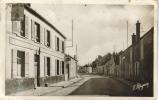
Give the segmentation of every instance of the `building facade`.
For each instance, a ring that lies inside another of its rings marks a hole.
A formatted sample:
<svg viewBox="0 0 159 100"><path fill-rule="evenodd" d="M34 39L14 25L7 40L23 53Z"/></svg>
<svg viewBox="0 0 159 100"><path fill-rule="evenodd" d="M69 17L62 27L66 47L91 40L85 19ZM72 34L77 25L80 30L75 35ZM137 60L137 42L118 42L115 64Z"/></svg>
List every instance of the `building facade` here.
<svg viewBox="0 0 159 100"><path fill-rule="evenodd" d="M65 63L66 65L65 64L66 68L65 72L66 70L65 75L65 79L68 80L72 79L77 78L77 66L78 68L77 63L78 62L76 57L71 57L70 55L66 55L65 58Z"/></svg>
<svg viewBox="0 0 159 100"><path fill-rule="evenodd" d="M7 54L6 55L6 68L5 66L6 72L6 84L6 94L12 93L13 92L20 91L32 88L36 88L38 86L42 86L47 83L53 83L65 80L65 69L64 65L65 49L65 41L66 37L55 27L43 17L38 13L34 10L33 10L29 4L7 4L6 9L6 47Z"/></svg>
<svg viewBox="0 0 159 100"><path fill-rule="evenodd" d="M152 96L153 94L153 70L154 66L153 62L154 52L153 54L154 49L154 45L153 40L154 29L153 27L141 37L140 36L140 25L139 21L137 21L136 26L136 36L133 32L132 39L132 45L129 46L126 50L119 52L117 58L114 57L106 63L105 70L105 75L111 76L115 76L119 78L125 79L134 83L138 83L143 84L147 83L149 84L149 88L145 91L143 95Z"/></svg>
<svg viewBox="0 0 159 100"><path fill-rule="evenodd" d="M132 34L132 45L125 50L126 51L120 52L120 68L118 70L119 74L120 72L119 76L131 81L144 83L148 82L152 83L153 81L153 33L153 28L152 28L140 38L137 38L137 35Z"/></svg>

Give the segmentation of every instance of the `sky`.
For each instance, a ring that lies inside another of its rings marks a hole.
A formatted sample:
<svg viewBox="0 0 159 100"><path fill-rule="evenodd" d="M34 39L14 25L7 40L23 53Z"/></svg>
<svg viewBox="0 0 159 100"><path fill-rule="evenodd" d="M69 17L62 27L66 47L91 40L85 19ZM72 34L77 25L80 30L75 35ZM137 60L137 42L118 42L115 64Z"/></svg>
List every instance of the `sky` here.
<svg viewBox="0 0 159 100"><path fill-rule="evenodd" d="M154 10L153 6L149 5L112 5L96 4L98 5L92 4L85 5L79 4L65 4L61 5L55 4L57 5L51 4L33 4L30 6L34 9L50 22L57 28L66 36L68 40L71 40L72 28L72 19L73 21L73 38L74 36L73 42L74 46L70 48L71 47L66 47L66 53L71 55L72 56L76 54L76 44L77 46L77 53L80 66L89 63L91 63L98 55L102 55L102 56L108 53L108 52L112 53L113 51L118 52L127 48L127 20L128 22L128 46L131 45L131 35L136 32L135 23L136 25L137 20L139 20L141 24L141 36L145 33L153 26L154 26ZM71 45L71 42L67 41L66 40L66 45L69 46Z"/></svg>

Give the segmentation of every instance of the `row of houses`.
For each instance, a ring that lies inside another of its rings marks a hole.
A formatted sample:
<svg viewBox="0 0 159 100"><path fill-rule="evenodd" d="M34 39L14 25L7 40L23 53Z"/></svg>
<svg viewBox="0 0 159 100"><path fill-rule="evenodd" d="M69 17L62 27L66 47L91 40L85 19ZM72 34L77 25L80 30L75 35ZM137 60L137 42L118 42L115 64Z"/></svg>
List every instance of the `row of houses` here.
<svg viewBox="0 0 159 100"><path fill-rule="evenodd" d="M118 53L112 55L112 57L110 61L106 63L105 68L107 68L106 71L109 70L110 70L109 73L103 72L108 75L113 75L118 77L122 77L128 80L133 81L139 81L144 83L145 82L152 82L153 78L153 29L154 31L153 27L146 33L140 38L140 25L139 20L136 24L136 36L133 32L132 39L132 45L130 46L125 50Z"/></svg>
<svg viewBox="0 0 159 100"><path fill-rule="evenodd" d="M36 88L38 86L43 86L46 84L56 83L57 82L71 79L76 77L76 75L77 59L68 55L65 54L66 45L65 47L66 38L58 29L42 16L33 9L32 9L30 4L23 4L17 3L19 4L7 4L6 7L6 58L5 75L6 79L5 83L6 87L5 86L6 94L7 94L32 88ZM70 59L71 60L66 60L66 59Z"/></svg>
<svg viewBox="0 0 159 100"><path fill-rule="evenodd" d="M125 50L118 53L113 53L110 60L104 65L100 66L97 66L95 69L96 73L98 74L115 77L125 79L134 83L139 83L143 84L148 83L150 87L148 91L149 91L147 95L153 95L153 70L154 66L153 61L154 55L153 50L154 52L154 46L153 39L154 29L153 27L141 37L140 36L140 23L141 22L137 21L136 26L136 34L133 33L132 38L132 45L131 45L126 49Z"/></svg>

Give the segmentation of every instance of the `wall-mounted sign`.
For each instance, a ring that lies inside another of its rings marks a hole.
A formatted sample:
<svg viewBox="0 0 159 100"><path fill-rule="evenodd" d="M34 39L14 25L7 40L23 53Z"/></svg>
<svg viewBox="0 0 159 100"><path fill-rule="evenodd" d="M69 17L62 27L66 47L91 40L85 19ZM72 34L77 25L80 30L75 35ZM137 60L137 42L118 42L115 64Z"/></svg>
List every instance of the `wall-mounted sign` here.
<svg viewBox="0 0 159 100"><path fill-rule="evenodd" d="M23 20L24 16L24 4L18 3L14 4L12 4L11 16L11 20L14 21L19 21Z"/></svg>
<svg viewBox="0 0 159 100"><path fill-rule="evenodd" d="M66 57L65 59L66 61L70 61L72 59L70 57Z"/></svg>

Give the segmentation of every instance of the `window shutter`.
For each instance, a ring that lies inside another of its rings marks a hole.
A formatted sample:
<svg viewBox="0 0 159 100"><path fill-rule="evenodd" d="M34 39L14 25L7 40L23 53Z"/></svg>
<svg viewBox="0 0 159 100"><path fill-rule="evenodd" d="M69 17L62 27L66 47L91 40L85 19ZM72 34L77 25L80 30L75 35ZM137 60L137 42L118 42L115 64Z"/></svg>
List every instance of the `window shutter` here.
<svg viewBox="0 0 159 100"><path fill-rule="evenodd" d="M57 60L55 58L55 75L57 75Z"/></svg>
<svg viewBox="0 0 159 100"><path fill-rule="evenodd" d="M62 52L62 42L59 38L59 51Z"/></svg>
<svg viewBox="0 0 159 100"><path fill-rule="evenodd" d="M57 50L57 38L55 34L55 50Z"/></svg>
<svg viewBox="0 0 159 100"><path fill-rule="evenodd" d="M47 57L44 57L44 67L45 71L44 69L45 73L44 71L46 77L47 75Z"/></svg>
<svg viewBox="0 0 159 100"><path fill-rule="evenodd" d="M52 49L52 35L50 30L50 46Z"/></svg>
<svg viewBox="0 0 159 100"><path fill-rule="evenodd" d="M31 39L35 41L35 26L34 28L35 24L33 20L31 20L31 21Z"/></svg>
<svg viewBox="0 0 159 100"><path fill-rule="evenodd" d="M16 78L17 74L17 50L16 49L12 49L12 78Z"/></svg>
<svg viewBox="0 0 159 100"><path fill-rule="evenodd" d="M28 16L25 16L25 37L29 38L28 37L29 31L29 20Z"/></svg>
<svg viewBox="0 0 159 100"><path fill-rule="evenodd" d="M62 61L60 61L60 73L62 76Z"/></svg>
<svg viewBox="0 0 159 100"><path fill-rule="evenodd" d="M60 46L61 42L59 38L59 50L61 53L61 44ZM57 45L58 45L58 44L57 43Z"/></svg>
<svg viewBox="0 0 159 100"><path fill-rule="evenodd" d="M44 44L44 30L41 24L40 27L40 34L41 44Z"/></svg>
<svg viewBox="0 0 159 100"><path fill-rule="evenodd" d="M65 50L64 52L65 49L65 45L63 40L62 42L62 51L64 54Z"/></svg>
<svg viewBox="0 0 159 100"><path fill-rule="evenodd" d="M59 75L61 75L61 61L59 59Z"/></svg>
<svg viewBox="0 0 159 100"><path fill-rule="evenodd" d="M47 47L47 31L45 27L44 30L44 43Z"/></svg>
<svg viewBox="0 0 159 100"><path fill-rule="evenodd" d="M53 74L53 69L52 66L53 68L52 64L53 66L52 62L53 64L52 59L50 56L50 76L54 75Z"/></svg>
<svg viewBox="0 0 159 100"><path fill-rule="evenodd" d="M28 77L29 75L29 52L25 52L25 77Z"/></svg>
<svg viewBox="0 0 159 100"><path fill-rule="evenodd" d="M20 21L14 21L12 22L13 28L13 33L17 33L15 34L20 35Z"/></svg>

